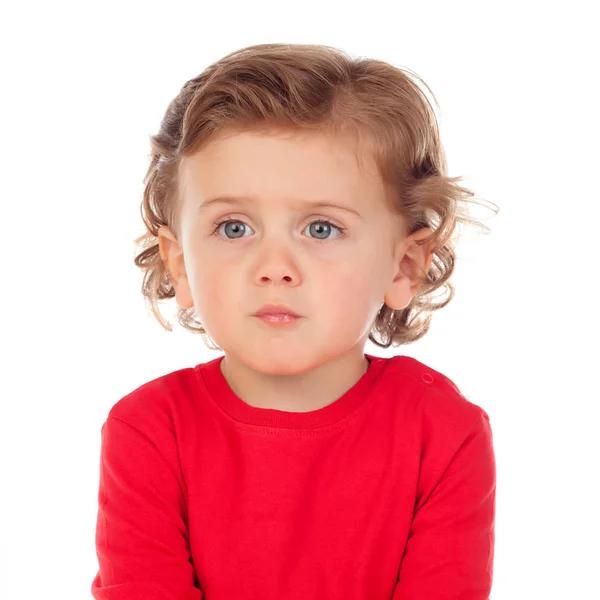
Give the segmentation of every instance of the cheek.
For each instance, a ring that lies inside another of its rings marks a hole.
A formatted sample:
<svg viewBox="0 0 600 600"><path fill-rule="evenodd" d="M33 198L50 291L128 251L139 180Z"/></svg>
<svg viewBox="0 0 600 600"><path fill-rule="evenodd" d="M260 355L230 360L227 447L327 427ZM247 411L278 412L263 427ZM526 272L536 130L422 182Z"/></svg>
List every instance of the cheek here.
<svg viewBox="0 0 600 600"><path fill-rule="evenodd" d="M198 262L194 266L190 279L191 290L197 307L202 312L208 311L210 314L224 305L227 301L231 294L231 280L226 269L206 265L210 264Z"/></svg>
<svg viewBox="0 0 600 600"><path fill-rule="evenodd" d="M329 299L329 303L333 305L333 309L345 314L363 311L367 308L372 300L373 292L372 288L373 272L367 272L355 263L353 263L353 268L345 270L341 272L339 270L324 279L322 287L325 297Z"/></svg>

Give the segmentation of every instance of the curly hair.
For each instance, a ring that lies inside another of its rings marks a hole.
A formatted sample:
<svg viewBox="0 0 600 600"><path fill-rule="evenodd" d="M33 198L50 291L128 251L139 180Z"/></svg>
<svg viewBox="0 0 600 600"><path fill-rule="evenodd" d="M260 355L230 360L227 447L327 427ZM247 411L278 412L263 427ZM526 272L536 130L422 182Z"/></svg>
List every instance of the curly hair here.
<svg viewBox="0 0 600 600"><path fill-rule="evenodd" d="M151 161L144 179L144 192L140 211L147 231L135 240L135 264L143 271L142 292L153 315L166 330L173 331L159 311L158 302L176 296L159 252L158 227L167 225L178 239L178 172L182 158L194 154L215 135L226 130L280 129L337 133L351 132L361 147L373 156L384 184L390 191L389 208L406 221L408 235L427 226L433 234L417 243L432 244L433 252L427 272L419 273L420 288L406 308L395 311L383 303L372 325L369 340L383 348L411 343L423 337L430 327L432 312L446 306L454 296L454 287L450 279L455 267L455 233L461 224L476 225L489 234L489 228L471 217L460 203L472 202L482 204L469 189L459 185L462 177L448 178L446 161L434 110L418 83L421 79L412 71L370 58L355 58L331 46L300 44L259 44L230 53L184 84L178 95L169 103L157 134L151 136ZM200 333L209 347L219 350L195 316L193 308L178 309L177 318L182 327L194 333ZM436 301L432 293L442 287L447 294ZM428 85L423 82L439 107Z"/></svg>

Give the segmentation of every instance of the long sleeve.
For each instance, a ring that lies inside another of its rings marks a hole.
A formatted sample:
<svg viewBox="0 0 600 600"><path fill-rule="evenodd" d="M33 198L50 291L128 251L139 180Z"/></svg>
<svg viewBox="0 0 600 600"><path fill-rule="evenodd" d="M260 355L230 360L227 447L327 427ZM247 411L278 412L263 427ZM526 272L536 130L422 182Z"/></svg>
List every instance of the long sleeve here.
<svg viewBox="0 0 600 600"><path fill-rule="evenodd" d="M487 414L481 410L481 419L460 444L431 493L416 507L411 529L399 573L399 578L392 600L488 600L491 589L493 575L496 468L491 428Z"/></svg>
<svg viewBox="0 0 600 600"><path fill-rule="evenodd" d="M181 483L170 459L177 456L175 444L168 446L168 438L161 438L160 449L142 432L119 418L109 416L102 428L102 436L96 536L96 547L99 569L90 589L95 600L203 600L204 594L196 585L187 532L185 499Z"/></svg>

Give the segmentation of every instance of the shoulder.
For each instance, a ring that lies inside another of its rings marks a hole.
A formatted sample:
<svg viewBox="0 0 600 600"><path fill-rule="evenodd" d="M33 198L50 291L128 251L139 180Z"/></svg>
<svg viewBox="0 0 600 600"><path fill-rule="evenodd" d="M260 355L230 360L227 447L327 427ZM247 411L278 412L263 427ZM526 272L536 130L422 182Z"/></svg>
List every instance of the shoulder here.
<svg viewBox="0 0 600 600"><path fill-rule="evenodd" d="M482 419L489 421L489 416L485 410L474 401L465 397L456 383L447 375L412 357L400 355L389 359L387 370L389 376L393 379L399 380L408 377L416 388L416 395L418 399L420 411L426 419L435 420L439 423L446 422L455 426L474 426Z"/></svg>
<svg viewBox="0 0 600 600"><path fill-rule="evenodd" d="M193 368L188 367L164 374L142 384L119 399L111 408L108 415L108 419L116 419L124 422L150 437L151 433L159 434L168 430L173 434L177 422L181 420L181 414L186 412L186 405L190 404L194 395L197 395L196 378Z"/></svg>
<svg viewBox="0 0 600 600"><path fill-rule="evenodd" d="M495 460L492 429L488 413L475 402L465 397L457 385L450 377L411 357L398 356L393 358L389 367L393 377L399 381L408 378L412 383L408 406L401 414L401 425L408 444L418 448L420 496L426 499L444 474L455 476L462 471L469 478L471 473L480 481L493 485L495 476Z"/></svg>

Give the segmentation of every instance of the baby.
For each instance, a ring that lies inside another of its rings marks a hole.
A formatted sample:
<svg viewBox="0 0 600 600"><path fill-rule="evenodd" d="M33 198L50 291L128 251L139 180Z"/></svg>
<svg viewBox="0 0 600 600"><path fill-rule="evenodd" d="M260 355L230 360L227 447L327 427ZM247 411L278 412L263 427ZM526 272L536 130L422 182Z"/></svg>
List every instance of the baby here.
<svg viewBox="0 0 600 600"><path fill-rule="evenodd" d="M136 240L139 250L134 263L144 271L142 290L154 315L167 330L172 329L158 311L158 302L175 296L180 326L202 336L208 348L224 351L221 357L153 379L116 402L103 425L96 544L99 568L91 589L95 600L237 600L248 599L309 600L488 600L493 574L496 469L491 428L487 411L467 400L449 378L411 357L382 358L364 352L367 339L384 349L414 342L428 333L432 312L447 305L453 296L454 234L462 223L481 225L459 206L475 195L449 175L433 109L413 73L374 59L355 59L337 49L318 45L262 44L231 53L186 83L169 105L157 134L151 137L152 153L141 209L147 232ZM445 287L448 297L435 301L433 291Z"/></svg>

